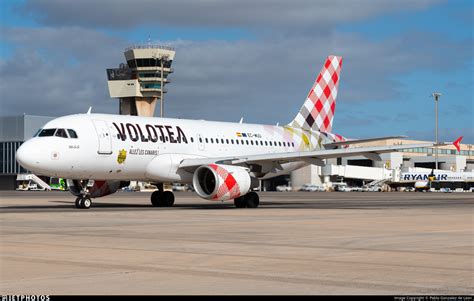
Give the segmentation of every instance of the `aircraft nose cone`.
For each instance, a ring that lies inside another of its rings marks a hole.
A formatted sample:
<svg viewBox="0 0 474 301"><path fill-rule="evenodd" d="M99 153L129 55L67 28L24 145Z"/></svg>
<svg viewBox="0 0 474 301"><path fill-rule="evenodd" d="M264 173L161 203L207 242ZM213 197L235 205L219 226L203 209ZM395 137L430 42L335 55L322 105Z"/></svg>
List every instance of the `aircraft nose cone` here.
<svg viewBox="0 0 474 301"><path fill-rule="evenodd" d="M20 146L16 153L16 159L21 166L29 170L34 170L34 167L38 165L41 162L39 162L36 149L31 141L27 141Z"/></svg>

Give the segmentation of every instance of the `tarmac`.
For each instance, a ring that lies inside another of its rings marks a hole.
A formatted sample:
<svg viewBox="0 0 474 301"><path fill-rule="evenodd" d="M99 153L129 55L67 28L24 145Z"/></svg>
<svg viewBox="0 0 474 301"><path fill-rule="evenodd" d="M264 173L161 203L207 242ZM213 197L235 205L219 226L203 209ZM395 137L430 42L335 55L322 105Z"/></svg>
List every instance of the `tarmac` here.
<svg viewBox="0 0 474 301"><path fill-rule="evenodd" d="M65 294L160 295L165 294L294 295L320 294L461 295L474 294L474 198L472 193L432 193L298 192L290 193L260 192L261 207L254 209L236 209L232 202L214 203L201 199L192 193L176 193L175 207L169 208L155 208L150 205L150 192L123 192L93 200L93 207L88 210L74 208L74 197L66 192L18 192L0 192L0 294Z"/></svg>

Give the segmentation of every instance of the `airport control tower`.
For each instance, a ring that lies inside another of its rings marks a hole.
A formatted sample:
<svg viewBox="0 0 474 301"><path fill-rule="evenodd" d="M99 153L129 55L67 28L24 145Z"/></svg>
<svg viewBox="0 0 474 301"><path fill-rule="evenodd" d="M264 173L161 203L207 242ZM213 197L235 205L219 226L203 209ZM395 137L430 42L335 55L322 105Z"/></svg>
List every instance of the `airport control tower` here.
<svg viewBox="0 0 474 301"><path fill-rule="evenodd" d="M169 82L168 75L174 71L171 67L175 54L174 48L169 47L149 44L147 45L137 45L127 48L124 53L127 64L121 63L118 69L107 69L108 83L109 93L111 98L119 98L120 104L120 114L124 115L153 116L158 98L160 101L160 116L163 116L163 97L166 92L165 85Z"/></svg>

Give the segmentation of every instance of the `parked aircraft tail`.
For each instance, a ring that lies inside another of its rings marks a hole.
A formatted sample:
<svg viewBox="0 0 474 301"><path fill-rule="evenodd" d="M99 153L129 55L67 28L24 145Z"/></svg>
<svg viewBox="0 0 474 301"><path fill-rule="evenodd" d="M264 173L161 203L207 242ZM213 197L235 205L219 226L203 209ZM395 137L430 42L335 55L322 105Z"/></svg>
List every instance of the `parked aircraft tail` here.
<svg viewBox="0 0 474 301"><path fill-rule="evenodd" d="M456 148L459 153L460 150L460 144L463 138L463 136L461 136L458 138L452 143Z"/></svg>

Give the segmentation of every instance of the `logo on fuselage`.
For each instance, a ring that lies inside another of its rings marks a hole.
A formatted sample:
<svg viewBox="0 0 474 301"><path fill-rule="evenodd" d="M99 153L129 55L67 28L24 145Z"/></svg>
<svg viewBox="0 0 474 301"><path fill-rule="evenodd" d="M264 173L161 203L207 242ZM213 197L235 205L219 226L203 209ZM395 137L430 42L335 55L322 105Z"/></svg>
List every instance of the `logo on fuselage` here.
<svg viewBox="0 0 474 301"><path fill-rule="evenodd" d="M116 124L115 122L112 123L117 131L120 139L123 141L129 139L134 142L140 141L143 142L150 142L155 143L160 139L162 143L166 141L172 143L188 143L187 138L183 131L179 126L161 125L154 125L148 124L144 125L128 123L124 124L122 123Z"/></svg>
<svg viewBox="0 0 474 301"><path fill-rule="evenodd" d="M402 177L404 181L431 181L435 180L438 181L447 181L448 174L437 174L431 177L430 178L430 174L403 174L403 177Z"/></svg>
<svg viewBox="0 0 474 301"><path fill-rule="evenodd" d="M127 154L127 151L125 149L121 149L123 150L120 150L117 157L117 161L119 164L123 164L125 162Z"/></svg>

